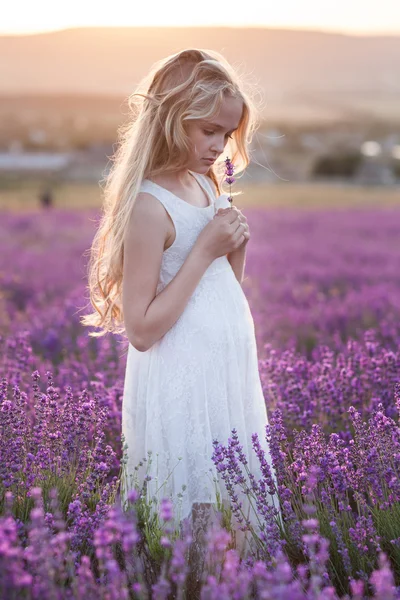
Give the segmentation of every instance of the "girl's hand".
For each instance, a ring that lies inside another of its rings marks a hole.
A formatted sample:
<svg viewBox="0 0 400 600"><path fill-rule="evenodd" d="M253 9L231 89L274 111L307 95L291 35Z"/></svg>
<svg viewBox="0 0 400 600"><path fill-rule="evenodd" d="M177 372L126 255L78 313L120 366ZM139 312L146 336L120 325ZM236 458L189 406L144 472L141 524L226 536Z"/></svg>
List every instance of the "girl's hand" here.
<svg viewBox="0 0 400 600"><path fill-rule="evenodd" d="M230 207L224 208L220 208L214 216L214 218L222 215L228 212L233 210L237 213L239 221L245 226L242 232L244 239L242 243L237 250L244 248L250 239L250 233L247 221L247 219L243 213L234 204Z"/></svg>
<svg viewBox="0 0 400 600"><path fill-rule="evenodd" d="M208 258L212 261L219 257L232 253L241 247L245 239L243 232L246 226L240 219L239 211L230 210L219 213L217 218L210 220L201 231L196 241L196 245L200 248L203 254L208 255Z"/></svg>

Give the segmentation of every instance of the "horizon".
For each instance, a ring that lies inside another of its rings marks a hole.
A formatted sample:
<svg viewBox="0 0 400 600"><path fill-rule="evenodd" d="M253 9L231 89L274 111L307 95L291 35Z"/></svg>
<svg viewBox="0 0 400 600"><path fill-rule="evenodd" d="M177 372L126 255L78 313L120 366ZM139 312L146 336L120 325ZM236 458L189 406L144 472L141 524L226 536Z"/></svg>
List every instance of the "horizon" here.
<svg viewBox="0 0 400 600"><path fill-rule="evenodd" d="M0 37L32 37L46 34L59 33L67 31L85 29L152 29L173 29L177 28L196 29L215 29L219 28L236 29L261 29L283 31L288 31L310 33L317 33L331 35L338 35L360 37L400 37L400 29L396 30L365 30L367 31L328 28L316 28L309 26L304 26L298 27L285 25L253 24L242 25L238 24L217 24L195 25L180 24L168 25L152 25L148 24L140 25L85 25L74 25L57 28L39 30L21 31L5 31L0 28Z"/></svg>
<svg viewBox="0 0 400 600"><path fill-rule="evenodd" d="M38 0L33 4L26 6L22 12L19 3L11 4L3 15L0 27L0 35L15 37L59 32L79 28L149 28L216 28L220 27L249 29L258 28L333 33L356 36L400 36L400 3L394 6L392 0L380 0L379 4L370 0L339 0L326 4L321 8L320 0L304 0L301 4L296 0L282 0L278 6L268 2L260 6L252 0L248 2L245 12L229 10L223 3L217 4L211 0L203 0L201 11L197 6L184 4L181 0L172 0L167 4L158 0L140 6L140 11L134 10L126 0L114 0L111 12L108 6L94 5L90 2L84 3L79 0L70 0L68 7L56 6L46 0Z"/></svg>

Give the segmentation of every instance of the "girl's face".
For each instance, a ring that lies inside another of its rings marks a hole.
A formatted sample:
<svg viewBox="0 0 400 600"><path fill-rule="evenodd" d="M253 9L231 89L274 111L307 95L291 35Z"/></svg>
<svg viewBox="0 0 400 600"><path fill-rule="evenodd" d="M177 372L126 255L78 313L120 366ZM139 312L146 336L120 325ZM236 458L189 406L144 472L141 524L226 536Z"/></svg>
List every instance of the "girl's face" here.
<svg viewBox="0 0 400 600"><path fill-rule="evenodd" d="M243 100L228 96L224 96L219 113L212 118L200 120L196 119L189 121L187 127L187 134L191 142L192 149L188 165L188 169L200 173L206 173L215 160L221 155L228 141L231 137L233 132L238 128L243 110Z"/></svg>

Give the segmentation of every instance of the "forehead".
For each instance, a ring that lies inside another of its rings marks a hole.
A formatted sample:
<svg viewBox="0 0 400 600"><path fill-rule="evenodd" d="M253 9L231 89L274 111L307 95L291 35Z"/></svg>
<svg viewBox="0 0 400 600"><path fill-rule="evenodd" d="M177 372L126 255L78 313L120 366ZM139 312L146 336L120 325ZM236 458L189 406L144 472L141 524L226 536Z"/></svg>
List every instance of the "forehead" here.
<svg viewBox="0 0 400 600"><path fill-rule="evenodd" d="M219 111L213 118L205 119L203 122L213 126L217 129L233 130L237 128L240 122L244 108L243 101L237 98L224 98Z"/></svg>
<svg viewBox="0 0 400 600"><path fill-rule="evenodd" d="M225 126L211 120L203 120L202 122L207 125L213 126L215 129L220 130L233 130L237 129L238 125L238 122L236 125L232 126L227 125Z"/></svg>

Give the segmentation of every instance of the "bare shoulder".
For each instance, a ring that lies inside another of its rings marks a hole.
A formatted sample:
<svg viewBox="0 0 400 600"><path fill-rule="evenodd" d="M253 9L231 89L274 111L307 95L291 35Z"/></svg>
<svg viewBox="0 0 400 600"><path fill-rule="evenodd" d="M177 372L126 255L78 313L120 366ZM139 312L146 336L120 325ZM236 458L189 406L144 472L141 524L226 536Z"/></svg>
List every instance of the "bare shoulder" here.
<svg viewBox="0 0 400 600"><path fill-rule="evenodd" d="M133 210L136 214L163 215L165 214L165 210L163 204L153 195L147 192L139 192L136 197L134 203Z"/></svg>
<svg viewBox="0 0 400 600"><path fill-rule="evenodd" d="M134 233L136 236L139 230L144 231L147 229L160 231L165 233L168 228L168 216L163 205L156 197L149 193L145 192L139 192L136 196L132 210L130 222L130 226L127 233L132 233L135 229Z"/></svg>

